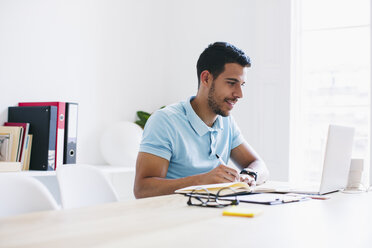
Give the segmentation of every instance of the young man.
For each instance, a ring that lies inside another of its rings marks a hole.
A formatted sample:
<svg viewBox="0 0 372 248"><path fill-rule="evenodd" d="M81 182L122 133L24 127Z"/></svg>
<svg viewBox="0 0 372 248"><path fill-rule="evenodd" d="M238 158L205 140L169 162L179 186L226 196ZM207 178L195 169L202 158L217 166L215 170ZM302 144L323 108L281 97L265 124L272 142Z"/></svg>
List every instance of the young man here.
<svg viewBox="0 0 372 248"><path fill-rule="evenodd" d="M137 160L134 193L137 198L169 194L180 188L189 186L239 181L244 181L251 185L264 183L268 178L268 171L264 163L243 138L240 131L230 113L237 101L243 97L242 88L245 83L246 72L250 64L250 59L243 52L232 45L224 42L217 42L208 46L200 56L197 63L198 83L198 91L196 97L190 97L187 101L178 103L157 111L151 116L146 124ZM225 166L230 158L242 170L241 174L231 167Z"/></svg>

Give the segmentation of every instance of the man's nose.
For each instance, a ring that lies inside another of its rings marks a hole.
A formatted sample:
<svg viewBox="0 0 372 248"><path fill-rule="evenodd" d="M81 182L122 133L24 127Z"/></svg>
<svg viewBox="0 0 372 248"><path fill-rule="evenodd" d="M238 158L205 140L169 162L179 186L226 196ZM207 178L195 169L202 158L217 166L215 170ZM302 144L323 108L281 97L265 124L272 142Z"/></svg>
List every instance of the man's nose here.
<svg viewBox="0 0 372 248"><path fill-rule="evenodd" d="M236 98L242 98L243 96L242 90L242 86L240 84L236 84L237 86L234 92L233 96Z"/></svg>

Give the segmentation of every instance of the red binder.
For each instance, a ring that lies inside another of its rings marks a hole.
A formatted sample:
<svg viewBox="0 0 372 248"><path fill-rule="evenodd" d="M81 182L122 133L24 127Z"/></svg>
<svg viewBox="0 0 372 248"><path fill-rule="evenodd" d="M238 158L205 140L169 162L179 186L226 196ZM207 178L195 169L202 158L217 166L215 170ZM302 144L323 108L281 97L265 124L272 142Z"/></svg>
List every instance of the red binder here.
<svg viewBox="0 0 372 248"><path fill-rule="evenodd" d="M56 148L55 165L55 169L58 166L63 164L64 148L65 119L65 115L66 103L64 102L21 102L17 105L22 106L56 106L57 108L57 114L58 118L57 123L57 128L55 150Z"/></svg>

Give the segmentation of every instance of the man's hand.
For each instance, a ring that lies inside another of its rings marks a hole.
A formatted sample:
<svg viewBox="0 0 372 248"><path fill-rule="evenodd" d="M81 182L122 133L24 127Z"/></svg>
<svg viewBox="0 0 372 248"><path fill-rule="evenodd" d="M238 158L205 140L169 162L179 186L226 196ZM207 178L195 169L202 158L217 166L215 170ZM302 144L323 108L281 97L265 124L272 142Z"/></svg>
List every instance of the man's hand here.
<svg viewBox="0 0 372 248"><path fill-rule="evenodd" d="M256 186L256 181L255 181L253 176L247 175L240 175L240 180L241 182L245 182L250 186L254 186L252 187Z"/></svg>
<svg viewBox="0 0 372 248"><path fill-rule="evenodd" d="M263 161L253 149L245 142L235 148L231 151L231 156L230 156L233 162L237 165L239 169L249 168L253 170L253 171L257 173L257 178L255 184L260 185L267 181L269 177L269 172L264 162Z"/></svg>
<svg viewBox="0 0 372 248"><path fill-rule="evenodd" d="M227 166L220 164L222 165L220 165L209 172L203 175L205 179L205 184L224 183L230 182L239 181L239 176L238 172L234 169Z"/></svg>

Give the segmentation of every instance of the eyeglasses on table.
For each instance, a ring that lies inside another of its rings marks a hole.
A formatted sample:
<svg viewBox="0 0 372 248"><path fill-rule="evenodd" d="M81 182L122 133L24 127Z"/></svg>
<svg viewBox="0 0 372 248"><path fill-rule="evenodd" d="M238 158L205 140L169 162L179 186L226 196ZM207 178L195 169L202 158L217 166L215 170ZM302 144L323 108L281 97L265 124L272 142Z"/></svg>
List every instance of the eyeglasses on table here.
<svg viewBox="0 0 372 248"><path fill-rule="evenodd" d="M185 194L185 196L189 197L187 203L190 206L209 207L220 208L232 205L237 205L239 204L239 200L237 198L236 191L230 187L222 188L216 193L218 194L213 194L208 191L208 189L201 187L199 187L195 189L190 193ZM232 198L226 199L222 197L227 195L234 196L233 200Z"/></svg>

